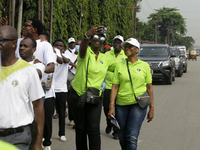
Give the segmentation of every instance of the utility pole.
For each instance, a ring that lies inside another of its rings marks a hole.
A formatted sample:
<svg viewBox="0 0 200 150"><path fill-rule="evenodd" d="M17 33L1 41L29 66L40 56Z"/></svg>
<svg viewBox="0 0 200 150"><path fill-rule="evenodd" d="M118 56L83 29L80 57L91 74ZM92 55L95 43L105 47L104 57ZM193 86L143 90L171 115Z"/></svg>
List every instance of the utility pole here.
<svg viewBox="0 0 200 150"><path fill-rule="evenodd" d="M159 39L158 41L159 37L158 39L159 33L159 22L162 22L162 20L159 20L159 12L158 10L157 20L153 21L155 22L155 28L156 32L155 37L155 43L158 44L159 43Z"/></svg>
<svg viewBox="0 0 200 150"><path fill-rule="evenodd" d="M136 28L136 9L141 7L137 6L137 0L135 0L134 3L134 7L126 7L128 8L132 8L132 37L135 38Z"/></svg>
<svg viewBox="0 0 200 150"><path fill-rule="evenodd" d="M170 31L172 28L170 26L170 22L168 22L168 27L166 28L167 30L167 44L170 45Z"/></svg>

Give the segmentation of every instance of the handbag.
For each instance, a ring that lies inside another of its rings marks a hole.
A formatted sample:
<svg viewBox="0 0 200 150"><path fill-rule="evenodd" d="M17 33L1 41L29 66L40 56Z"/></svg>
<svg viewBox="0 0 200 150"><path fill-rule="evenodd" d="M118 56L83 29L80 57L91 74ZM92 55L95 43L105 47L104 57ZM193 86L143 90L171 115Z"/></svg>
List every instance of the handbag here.
<svg viewBox="0 0 200 150"><path fill-rule="evenodd" d="M45 86L46 86L46 90L50 90L51 88L53 75L51 76L52 75L48 75Z"/></svg>
<svg viewBox="0 0 200 150"><path fill-rule="evenodd" d="M141 108L145 108L151 104L151 100L148 93L147 92L147 91L143 94L140 96L136 97L133 87L133 85L132 81L131 76L128 65L128 58L127 60L127 68L130 80L132 88L134 95L135 98Z"/></svg>
<svg viewBox="0 0 200 150"><path fill-rule="evenodd" d="M86 103L94 105L98 105L100 102L99 92L101 91L95 88L87 88L88 71L89 59L88 57L88 59L87 65L86 78L86 92L82 95L80 97L78 103L78 107L83 108L85 104Z"/></svg>
<svg viewBox="0 0 200 150"><path fill-rule="evenodd" d="M70 90L72 86L71 84L73 79L74 79L75 75L71 70L73 69L73 66L70 67L72 68L68 70L68 75L67 82L67 86L68 90ZM77 61L77 58L74 62L74 65Z"/></svg>
<svg viewBox="0 0 200 150"><path fill-rule="evenodd" d="M73 79L74 79L75 74L72 73L71 70L68 70L68 74L67 85L68 90L70 90L72 86L71 84Z"/></svg>

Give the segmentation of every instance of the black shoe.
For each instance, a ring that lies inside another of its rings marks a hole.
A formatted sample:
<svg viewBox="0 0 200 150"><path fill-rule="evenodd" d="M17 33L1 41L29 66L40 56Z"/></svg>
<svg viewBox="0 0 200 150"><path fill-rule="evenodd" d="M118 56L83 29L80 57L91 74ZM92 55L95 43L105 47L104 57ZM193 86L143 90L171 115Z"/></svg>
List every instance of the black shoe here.
<svg viewBox="0 0 200 150"><path fill-rule="evenodd" d="M111 131L112 126L111 128L111 126L107 126L105 131L108 135Z"/></svg>
<svg viewBox="0 0 200 150"><path fill-rule="evenodd" d="M119 139L118 134L119 133L113 132L112 134L114 139L118 140Z"/></svg>

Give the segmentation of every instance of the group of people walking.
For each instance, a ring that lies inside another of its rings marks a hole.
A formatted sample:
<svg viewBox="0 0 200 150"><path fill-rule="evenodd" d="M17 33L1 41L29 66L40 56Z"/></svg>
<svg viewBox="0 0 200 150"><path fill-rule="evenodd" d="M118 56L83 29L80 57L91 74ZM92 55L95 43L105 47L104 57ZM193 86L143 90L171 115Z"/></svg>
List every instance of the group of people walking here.
<svg viewBox="0 0 200 150"><path fill-rule="evenodd" d="M9 26L1 26L0 29L1 75L0 82L0 94L3 98L0 101L0 122L4 122L4 124L0 123L0 139L12 144L21 149L42 149L41 142L45 150L51 150L52 120L55 106L59 120L59 129L58 133L60 141L66 141L65 132L65 123L66 101L68 104L69 112L68 114L70 122L75 122L76 142L76 150L101 150L100 126L100 122L102 106L105 114L107 126L105 131L108 135L113 130L112 134L114 139L119 139L122 150L137 149L137 141L142 123L147 113L148 122L152 121L154 114L154 103L152 83L152 77L150 67L147 63L142 61L137 58L137 54L141 44L135 38L129 38L126 42L120 34L113 38L113 49L108 45L103 46L106 39L106 32L102 32L104 26L95 25L86 32L82 41L77 41L73 38L68 39L69 50L66 50L65 42L59 38L52 45L48 42L48 36L43 33L43 25L38 19L28 19L25 24L22 31L23 38L18 39L16 30ZM149 107L141 108L135 98L134 94L138 97L147 91L151 100ZM110 122L114 115L119 123L120 129ZM70 74L74 75L72 82L67 79ZM106 83L105 91L101 90L102 83ZM99 51L103 47L105 50L105 54ZM130 81L129 74L131 75L133 81ZM26 139L27 142L22 142Z"/></svg>

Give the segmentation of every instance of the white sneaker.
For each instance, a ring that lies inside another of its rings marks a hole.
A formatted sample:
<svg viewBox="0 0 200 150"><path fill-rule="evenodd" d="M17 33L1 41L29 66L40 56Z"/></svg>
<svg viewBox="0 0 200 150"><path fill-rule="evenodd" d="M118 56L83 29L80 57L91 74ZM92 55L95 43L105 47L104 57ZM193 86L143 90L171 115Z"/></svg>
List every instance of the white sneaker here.
<svg viewBox="0 0 200 150"><path fill-rule="evenodd" d="M65 136L61 136L60 139L60 141L65 142L66 141L66 137Z"/></svg>
<svg viewBox="0 0 200 150"><path fill-rule="evenodd" d="M74 121L75 120L72 120L67 124L73 126L75 124Z"/></svg>
<svg viewBox="0 0 200 150"><path fill-rule="evenodd" d="M44 146L43 150L51 150L51 146Z"/></svg>

